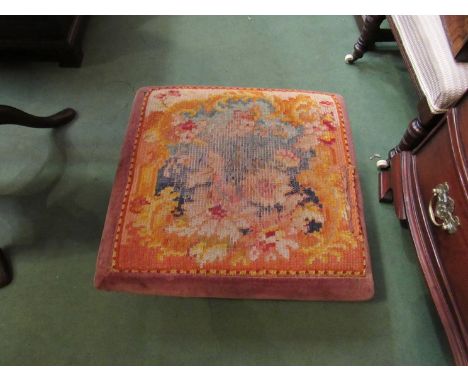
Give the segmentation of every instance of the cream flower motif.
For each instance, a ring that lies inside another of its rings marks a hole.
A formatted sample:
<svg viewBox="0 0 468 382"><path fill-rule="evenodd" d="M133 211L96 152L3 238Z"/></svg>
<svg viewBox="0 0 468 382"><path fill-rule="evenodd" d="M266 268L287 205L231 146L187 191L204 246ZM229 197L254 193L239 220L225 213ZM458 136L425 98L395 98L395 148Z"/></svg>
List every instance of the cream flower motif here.
<svg viewBox="0 0 468 382"><path fill-rule="evenodd" d="M289 258L291 249L298 249L299 247L298 243L288 237L285 231L272 229L270 230L264 231L259 234L256 243L249 249L248 256L250 260L254 261L263 256L267 260L276 260L280 256L285 259Z"/></svg>
<svg viewBox="0 0 468 382"><path fill-rule="evenodd" d="M235 198L220 198L216 194L222 192L223 188L226 192L226 187L213 191L216 187L210 188L199 188L195 190L193 197L193 201L184 204L184 215L189 225L179 225L167 227L168 232L176 233L182 236L191 236L195 234L206 237L211 237L215 236L219 239L227 239L231 243L235 243L243 236L242 232L249 228L251 222L254 218L256 212L255 208L240 204Z"/></svg>
<svg viewBox="0 0 468 382"><path fill-rule="evenodd" d="M272 207L277 204L283 205L286 201L286 194L291 191L289 176L286 174L274 169L262 169L256 172L248 174L242 183L242 190L244 196L255 204L259 204L266 207Z"/></svg>

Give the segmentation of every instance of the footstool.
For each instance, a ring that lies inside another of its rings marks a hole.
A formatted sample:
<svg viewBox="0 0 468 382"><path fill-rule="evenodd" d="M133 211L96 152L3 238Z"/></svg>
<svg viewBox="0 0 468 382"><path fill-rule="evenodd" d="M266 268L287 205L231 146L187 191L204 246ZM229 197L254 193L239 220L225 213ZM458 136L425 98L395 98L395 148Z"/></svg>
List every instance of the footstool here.
<svg viewBox="0 0 468 382"><path fill-rule="evenodd" d="M311 300L366 300L373 296L374 290L359 181L355 163L349 123L341 96L329 93L280 89L175 86L171 87L147 87L139 90L136 96L113 188L98 256L95 285L99 289L171 296Z"/></svg>

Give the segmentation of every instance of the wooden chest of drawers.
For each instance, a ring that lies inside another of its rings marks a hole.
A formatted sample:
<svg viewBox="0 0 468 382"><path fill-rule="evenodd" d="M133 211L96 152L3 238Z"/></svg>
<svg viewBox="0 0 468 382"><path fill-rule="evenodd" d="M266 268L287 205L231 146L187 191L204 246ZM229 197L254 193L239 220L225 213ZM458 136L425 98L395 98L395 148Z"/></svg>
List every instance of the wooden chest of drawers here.
<svg viewBox="0 0 468 382"><path fill-rule="evenodd" d="M388 200L392 198L398 218L408 223L422 269L436 307L447 335L454 356L455 364L468 365L468 135L468 99L466 95L459 106L448 111L437 125L420 145L411 152L405 150L391 158L391 168L380 174L381 195L386 194Z"/></svg>

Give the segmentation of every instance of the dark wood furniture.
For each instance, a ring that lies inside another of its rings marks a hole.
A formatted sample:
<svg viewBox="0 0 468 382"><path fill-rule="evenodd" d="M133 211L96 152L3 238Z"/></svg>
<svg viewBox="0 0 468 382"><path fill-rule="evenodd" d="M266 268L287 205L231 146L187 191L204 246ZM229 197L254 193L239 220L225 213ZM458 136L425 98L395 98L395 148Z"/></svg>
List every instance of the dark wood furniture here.
<svg viewBox="0 0 468 382"><path fill-rule="evenodd" d="M410 123L399 143L389 151L388 159L379 174L379 201L384 202L393 202L396 215L403 225L409 227L425 279L447 335L457 365L468 365L468 98L467 94L452 108L445 113L436 114L432 113L420 87L397 30L390 16L366 16L352 54L346 56L346 63L354 63L382 37L380 26L384 19L387 19L411 77L420 95L416 117Z"/></svg>
<svg viewBox="0 0 468 382"><path fill-rule="evenodd" d="M65 109L57 113L47 117L40 117L29 114L10 106L0 105L0 124L10 124L26 126L36 128L56 128L65 125L76 117L76 111L70 108ZM0 287L5 286L11 282L12 274L10 266L2 250L0 248Z"/></svg>
<svg viewBox="0 0 468 382"><path fill-rule="evenodd" d="M462 62L468 62L468 16L463 16L452 15L448 16L441 16L444 27L450 46L453 55L456 60Z"/></svg>
<svg viewBox="0 0 468 382"><path fill-rule="evenodd" d="M448 338L456 365L468 365L468 95L465 95L459 104L447 112L420 144L409 146L407 150L395 153L390 160L390 168L379 173L379 199L384 202L393 202L397 216L401 221L409 226L421 266L434 302Z"/></svg>
<svg viewBox="0 0 468 382"><path fill-rule="evenodd" d="M82 16L0 16L0 59L25 59L54 60L59 61L60 66L67 67L80 67L83 57L81 45L86 22L86 17Z"/></svg>

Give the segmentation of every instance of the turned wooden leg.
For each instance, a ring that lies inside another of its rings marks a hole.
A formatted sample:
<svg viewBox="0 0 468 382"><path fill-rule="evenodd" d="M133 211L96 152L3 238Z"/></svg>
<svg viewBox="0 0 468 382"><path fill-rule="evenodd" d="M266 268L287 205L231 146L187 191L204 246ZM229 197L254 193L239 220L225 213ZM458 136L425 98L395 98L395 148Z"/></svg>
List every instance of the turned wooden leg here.
<svg viewBox="0 0 468 382"><path fill-rule="evenodd" d="M65 109L53 115L45 117L40 117L32 115L10 106L0 105L0 124L10 124L26 126L36 128L53 128L62 126L74 119L76 115L76 111L70 108Z"/></svg>
<svg viewBox="0 0 468 382"><path fill-rule="evenodd" d="M345 62L350 64L361 58L367 50L369 50L373 44L376 40L379 30L379 28L385 17L384 15L367 15L365 18L363 27L360 35L354 47L353 53L345 55Z"/></svg>
<svg viewBox="0 0 468 382"><path fill-rule="evenodd" d="M408 128L405 131L403 136L400 141L398 145L396 146L390 151L389 156L391 158L397 153L404 151L409 151L416 147L418 143L422 141L425 135L425 131L419 118L416 118L409 122Z"/></svg>
<svg viewBox="0 0 468 382"><path fill-rule="evenodd" d="M432 114L425 98L418 103L418 117L412 120L405 132L398 145L389 151L389 155L387 160L378 161L379 173L378 196L380 202L390 203L394 203L395 212L397 216L404 225L407 221L404 203L402 187L402 177L408 175L403 173L402 168L407 168L405 160L407 160L407 155L402 152L411 151L417 147L427 135L436 125L441 118L443 114ZM382 162L380 166L379 162Z"/></svg>
<svg viewBox="0 0 468 382"><path fill-rule="evenodd" d="M443 114L433 114L430 110L425 98L418 103L418 117L410 121L409 125L400 141L398 145L389 151L389 158L391 158L397 153L404 151L410 151L416 148L434 127L441 118Z"/></svg>
<svg viewBox="0 0 468 382"><path fill-rule="evenodd" d="M1 249L0 250L0 287L6 286L10 283L12 278L10 268L4 255Z"/></svg>

